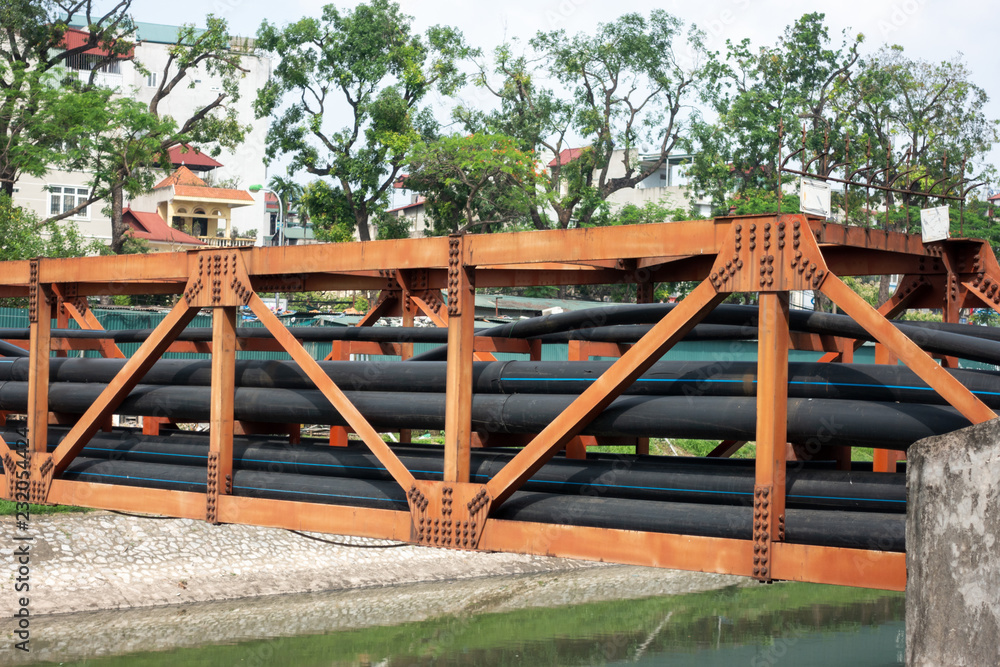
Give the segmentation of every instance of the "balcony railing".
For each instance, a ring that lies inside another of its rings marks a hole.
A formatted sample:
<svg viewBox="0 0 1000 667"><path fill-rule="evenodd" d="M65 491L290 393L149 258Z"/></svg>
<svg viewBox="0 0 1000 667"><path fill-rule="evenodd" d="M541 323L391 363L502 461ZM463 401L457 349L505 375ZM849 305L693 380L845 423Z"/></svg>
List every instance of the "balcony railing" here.
<svg viewBox="0 0 1000 667"><path fill-rule="evenodd" d="M98 86L117 89L122 87L124 82L122 74L99 71L95 76L94 80L94 84ZM77 73L80 81L86 84L90 82L91 71L83 70Z"/></svg>
<svg viewBox="0 0 1000 667"><path fill-rule="evenodd" d="M235 238L212 236L198 236L197 238L207 245L215 247L229 247L252 246L256 243L256 237L233 237Z"/></svg>

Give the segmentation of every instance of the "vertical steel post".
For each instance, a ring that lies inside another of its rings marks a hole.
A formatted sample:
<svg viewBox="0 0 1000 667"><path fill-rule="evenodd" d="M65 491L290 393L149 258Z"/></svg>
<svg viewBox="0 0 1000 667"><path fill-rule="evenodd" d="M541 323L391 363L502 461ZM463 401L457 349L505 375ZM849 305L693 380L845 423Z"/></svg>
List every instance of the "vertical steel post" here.
<svg viewBox="0 0 1000 667"><path fill-rule="evenodd" d="M475 283L474 267L464 265L464 237L455 234L449 240L448 297L448 346L446 388L444 481L464 483L469 481L472 430L471 425L472 397L472 366L474 347Z"/></svg>
<svg viewBox="0 0 1000 667"><path fill-rule="evenodd" d="M893 473L897 472L897 462L905 457L905 452L880 448L873 449L873 472L889 472ZM899 362L886 346L880 343L876 343L874 353L874 363L882 365L895 365Z"/></svg>
<svg viewBox="0 0 1000 667"><path fill-rule="evenodd" d="M947 269L944 302L942 311L944 323L956 324L960 322L961 316L960 281L955 269L953 259L945 253L944 257ZM958 358L953 356L942 356L941 361L943 366L947 368L959 368Z"/></svg>
<svg viewBox="0 0 1000 667"><path fill-rule="evenodd" d="M236 307L226 306L213 309L212 336L210 414L210 431L208 467L206 520L216 524L218 515L218 496L222 494L228 495L232 493L235 372L236 348Z"/></svg>
<svg viewBox="0 0 1000 667"><path fill-rule="evenodd" d="M787 438L788 354L790 340L787 292L774 293L762 292L759 298L759 317L757 387L756 470L754 497L754 577L764 581L770 580L773 552L770 547L772 542L784 541L785 527L785 486Z"/></svg>
<svg viewBox="0 0 1000 667"><path fill-rule="evenodd" d="M55 308L56 324L57 329L67 329L69 326L69 315L66 309L64 300L57 295L55 299L54 310ZM55 356L63 358L68 356L67 351L65 350L57 350Z"/></svg>
<svg viewBox="0 0 1000 667"><path fill-rule="evenodd" d="M348 430L342 426L331 425L329 429L329 442L330 446L341 447L347 447L349 443ZM350 342L334 340L331 344L331 352L325 359L338 361L349 360L350 354Z"/></svg>
<svg viewBox="0 0 1000 667"><path fill-rule="evenodd" d="M47 451L47 436L49 415L48 400L51 346L51 329L52 307L48 292L39 282L39 259L33 259L30 263L29 321L30 339L29 347L30 357L28 410L28 436L30 449L34 452L43 453Z"/></svg>
<svg viewBox="0 0 1000 667"><path fill-rule="evenodd" d="M401 302L402 327L413 328L417 309L410 295L409 291L404 291ZM412 342L404 342L401 347L401 360L406 360L413 356L414 346ZM399 441L402 443L408 443L412 442L412 429L401 429L399 433Z"/></svg>

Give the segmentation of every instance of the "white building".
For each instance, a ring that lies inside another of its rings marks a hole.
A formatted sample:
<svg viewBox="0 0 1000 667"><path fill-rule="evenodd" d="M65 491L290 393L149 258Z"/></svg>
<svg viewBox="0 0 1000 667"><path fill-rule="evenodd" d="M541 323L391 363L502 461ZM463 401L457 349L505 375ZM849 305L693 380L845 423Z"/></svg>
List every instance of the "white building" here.
<svg viewBox="0 0 1000 667"><path fill-rule="evenodd" d="M607 199L613 211L629 204L641 207L648 202L658 202L669 208L680 208L687 209L691 206L686 167L694 156L683 154L669 156L663 164L632 188L625 188L612 193ZM607 179L620 178L625 176L624 149L616 149L612 153L609 163ZM558 157L553 156L547 165L550 171L556 166L567 164L580 157L583 149L571 148L561 151ZM637 171L657 163L659 154L644 155L632 150L629 163ZM696 204L702 217L707 218L711 216L711 202L707 200L697 200ZM596 185L600 170L595 169L593 177ZM561 196L567 195L567 185L563 184Z"/></svg>
<svg viewBox="0 0 1000 667"><path fill-rule="evenodd" d="M613 212L630 203L640 207L649 202L658 202L669 208L689 209L691 204L686 167L693 155L670 155L666 162L633 188L625 188L614 193L607 199ZM406 189L404 174L394 185L394 207L388 210L388 214L409 220L410 236L414 238L427 236L433 229L433 223L427 214L424 198L416 193ZM558 160L553 156L546 165L550 170L559 164L567 164L580 157L582 149L563 149ZM607 178L623 177L625 173L622 150L614 150ZM633 164L640 169L657 161L657 155L644 155L633 153ZM712 212L711 201L699 200L696 204L703 219L710 217ZM395 202L397 191L406 202L401 205ZM564 183L560 191L561 196L566 196L568 186ZM555 217L554 212L550 211L550 217ZM595 170L595 183L598 174Z"/></svg>
<svg viewBox="0 0 1000 667"><path fill-rule="evenodd" d="M270 58L251 55L241 55L241 65L248 71L239 81L240 98L235 104L241 122L252 126L243 144L233 151L223 150L211 175L213 183L225 183L243 191L251 185L265 183L267 176L264 163L267 119L255 120L252 105L258 90L266 83L271 73ZM115 88L119 94L147 103L151 100L168 60L170 47L177 42L179 27L136 22L134 58L150 71L149 75L141 74L131 60L119 60L104 67L95 80L99 84ZM43 178L24 176L15 185L14 203L34 211L43 219L75 207L89 196L90 173L52 170ZM194 70L159 103L158 113L183 121L210 102L222 91L221 81L201 70ZM252 204L233 209L230 224L248 236L255 235L259 245L267 236L264 194L262 190L254 196ZM96 202L68 220L75 222L84 236L111 243L111 220L102 211L105 202ZM69 58L67 66L83 77L89 77L101 54L97 49ZM68 47L83 43L87 34L81 29L70 29L65 36ZM232 38L230 47L238 53L246 50L247 40ZM135 210L156 213L156 208L140 208L141 201L124 203Z"/></svg>

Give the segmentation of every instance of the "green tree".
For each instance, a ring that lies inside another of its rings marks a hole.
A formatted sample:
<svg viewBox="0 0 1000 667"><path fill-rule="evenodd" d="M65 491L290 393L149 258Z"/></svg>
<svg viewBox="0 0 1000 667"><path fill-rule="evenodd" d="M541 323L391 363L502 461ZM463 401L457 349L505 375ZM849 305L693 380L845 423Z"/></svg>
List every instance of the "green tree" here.
<svg viewBox="0 0 1000 667"><path fill-rule="evenodd" d="M328 242L346 242L354 240L354 232L355 218L343 190L330 186L325 180L317 179L305 186L300 202L304 214L312 224L316 240Z"/></svg>
<svg viewBox="0 0 1000 667"><path fill-rule="evenodd" d="M112 251L119 254L125 250L126 230L123 214L125 196L135 197L151 190L157 177L156 167L170 167L167 151L174 146L191 143L201 146L210 146L216 155L222 147L233 148L242 143L249 126L241 122L234 103L240 98L239 81L248 70L242 63L243 52L231 48L227 21L208 14L205 29L197 29L192 24L181 27L158 79L160 83L148 105L125 98L114 98L108 108L109 125L89 143L88 166L94 173L92 198L109 200L112 223ZM176 118L163 112L162 104L179 87L193 87L196 76L211 76L220 83L218 92L210 92L198 101L187 117ZM146 70L144 63L135 62L141 72Z"/></svg>
<svg viewBox="0 0 1000 667"><path fill-rule="evenodd" d="M290 213L297 210L304 191L303 186L288 177L273 176L268 183L269 188L277 194L285 208L282 214L282 220Z"/></svg>
<svg viewBox="0 0 1000 667"><path fill-rule="evenodd" d="M0 247L0 261L22 260L37 257L74 257L98 253L104 246L97 241L87 243L74 225L51 223L43 224L34 213L14 205L8 195L0 194L0 238L4 239Z"/></svg>
<svg viewBox="0 0 1000 667"><path fill-rule="evenodd" d="M97 11L94 0L75 0L71 2L57 2L45 0L5 0L0 6L0 191L11 197L16 181L24 174L40 177L63 160L65 138L84 137L105 129L103 114L94 112L100 109L108 97L95 89L95 77L108 62L127 56L133 45L130 36L135 28L129 16L131 0L121 0L105 13ZM76 75L67 76L62 66L72 59L96 48L105 54L94 62L89 78L82 80ZM90 28L86 40L78 46L67 48L64 39L69 23L82 18Z"/></svg>
<svg viewBox="0 0 1000 667"><path fill-rule="evenodd" d="M870 142L873 161L880 171L874 182L880 185L892 184L898 188L928 191L943 178L959 176L964 167L965 175L978 180L993 175L991 166L985 163L985 158L998 138L999 121L986 116L987 94L971 80L971 73L960 57L937 63L907 57L900 46L882 48L872 56L861 60L859 72L841 90L838 102L842 113L850 113L854 117L865 142ZM891 193L880 200L891 208L899 198L904 206L911 204L911 197L904 193L898 197Z"/></svg>
<svg viewBox="0 0 1000 667"><path fill-rule="evenodd" d="M848 117L835 111L833 101L839 89L849 78L857 62L862 35L849 38L845 31L839 43L834 45L821 13L808 13L788 27L775 45L754 47L748 38L736 44L728 40L725 59L715 54L706 68L704 98L718 118L712 122L698 118L692 127L691 144L697 156L690 170L695 193L711 197L718 212L728 192L752 189L776 190L779 182L779 151L784 158L805 145L805 149L791 166L797 170L804 159L806 171L827 177L842 160L845 146L840 137L847 126ZM800 126L805 128L805 135L798 134Z"/></svg>
<svg viewBox="0 0 1000 667"><path fill-rule="evenodd" d="M574 224L587 224L612 193L635 186L661 168L683 134L687 105L693 100L702 77L703 35L663 10L653 10L647 17L637 13L625 14L613 22L599 25L595 33L569 36L564 31L540 32L530 41L531 56L514 57L510 44L497 49L493 73L500 76L497 84L489 84L486 66L481 67L480 82L501 100L497 112L483 116L460 110L459 115L469 124L479 124L491 132L508 134L520 140L523 148L555 156L544 184L546 202L556 213L555 225L565 229ZM567 153L567 138L575 136L584 137L584 149ZM537 228L549 227L542 213L532 216ZM656 146L649 155L640 155L645 144ZM547 79L561 86L561 91L543 84Z"/></svg>
<svg viewBox="0 0 1000 667"><path fill-rule="evenodd" d="M405 186L426 196L425 206L434 222L435 232L439 234L456 233L461 228L477 231L496 231L507 224L528 219L529 209L535 205L536 178L534 158L531 153L518 149L515 139L502 135L471 134L446 136L436 140L415 142L409 153L409 172Z"/></svg>
<svg viewBox="0 0 1000 667"><path fill-rule="evenodd" d="M258 47L281 57L268 84L259 93L255 106L258 117L274 115L269 132L268 157L291 154L290 173L303 169L316 176L330 176L337 180L362 241L370 239L369 216L386 205L388 189L397 178L410 145L420 136L428 134L434 125L431 113L418 107L434 89L451 96L465 81L457 62L471 54L460 33L453 28L434 26L422 36L412 33L411 18L401 13L398 4L385 0L374 0L344 12L331 5L324 6L320 19L307 17L280 29L265 20L258 32ZM345 109L350 119L346 127L329 128L332 116Z"/></svg>
<svg viewBox="0 0 1000 667"><path fill-rule="evenodd" d="M410 219L404 215L396 215L384 210L375 214L373 220L376 230L376 239L381 240L404 239L410 237Z"/></svg>

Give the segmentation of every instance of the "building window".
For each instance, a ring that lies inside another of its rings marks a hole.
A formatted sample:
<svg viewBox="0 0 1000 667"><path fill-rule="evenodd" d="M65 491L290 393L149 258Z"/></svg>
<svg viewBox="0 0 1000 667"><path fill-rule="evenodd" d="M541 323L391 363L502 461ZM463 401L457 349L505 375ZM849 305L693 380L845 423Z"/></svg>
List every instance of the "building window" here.
<svg viewBox="0 0 1000 667"><path fill-rule="evenodd" d="M82 53L77 53L66 58L66 67L72 70L83 71L91 71L98 67L103 73L114 74L121 74L121 68L120 61L116 59L110 60L104 56Z"/></svg>
<svg viewBox="0 0 1000 667"><path fill-rule="evenodd" d="M152 72L146 75L146 86L154 88L157 87L157 72Z"/></svg>
<svg viewBox="0 0 1000 667"><path fill-rule="evenodd" d="M50 215L59 215L75 208L89 199L90 193L89 188L83 187L49 185ZM72 217L78 219L89 219L89 206L86 206Z"/></svg>

